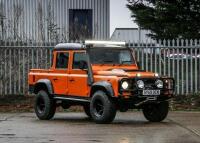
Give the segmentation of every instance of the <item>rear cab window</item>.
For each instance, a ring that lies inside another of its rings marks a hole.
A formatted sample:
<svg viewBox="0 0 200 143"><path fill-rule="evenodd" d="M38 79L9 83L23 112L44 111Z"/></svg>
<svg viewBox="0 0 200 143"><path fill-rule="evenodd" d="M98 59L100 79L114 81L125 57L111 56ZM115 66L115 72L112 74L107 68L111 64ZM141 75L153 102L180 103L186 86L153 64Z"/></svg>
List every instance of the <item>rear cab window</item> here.
<svg viewBox="0 0 200 143"><path fill-rule="evenodd" d="M55 68L58 69L68 69L69 57L69 53L67 52L57 52L56 57L56 63Z"/></svg>

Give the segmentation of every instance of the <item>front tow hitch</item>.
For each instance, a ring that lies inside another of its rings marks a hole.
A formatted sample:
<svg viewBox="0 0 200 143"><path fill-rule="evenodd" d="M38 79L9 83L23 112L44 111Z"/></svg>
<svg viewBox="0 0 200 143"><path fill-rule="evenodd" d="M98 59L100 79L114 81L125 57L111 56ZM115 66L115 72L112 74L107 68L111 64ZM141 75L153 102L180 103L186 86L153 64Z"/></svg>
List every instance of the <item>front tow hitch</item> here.
<svg viewBox="0 0 200 143"><path fill-rule="evenodd" d="M156 101L157 99L157 97L153 96L155 97L148 97L144 100L140 102L135 104L136 108L137 107L149 101Z"/></svg>

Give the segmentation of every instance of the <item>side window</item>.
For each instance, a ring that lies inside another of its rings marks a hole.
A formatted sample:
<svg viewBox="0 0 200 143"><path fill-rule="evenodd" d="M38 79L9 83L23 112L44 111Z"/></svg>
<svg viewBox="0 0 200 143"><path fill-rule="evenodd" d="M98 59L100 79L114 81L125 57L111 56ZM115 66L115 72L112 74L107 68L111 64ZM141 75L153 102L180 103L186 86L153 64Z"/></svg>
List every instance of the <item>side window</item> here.
<svg viewBox="0 0 200 143"><path fill-rule="evenodd" d="M82 69L87 69L87 62L86 53L82 52L76 52L78 53L74 53L73 66L72 68L75 69L81 69L82 66Z"/></svg>
<svg viewBox="0 0 200 143"><path fill-rule="evenodd" d="M58 52L56 58L56 68L63 69L67 69L68 67L69 53L65 52Z"/></svg>

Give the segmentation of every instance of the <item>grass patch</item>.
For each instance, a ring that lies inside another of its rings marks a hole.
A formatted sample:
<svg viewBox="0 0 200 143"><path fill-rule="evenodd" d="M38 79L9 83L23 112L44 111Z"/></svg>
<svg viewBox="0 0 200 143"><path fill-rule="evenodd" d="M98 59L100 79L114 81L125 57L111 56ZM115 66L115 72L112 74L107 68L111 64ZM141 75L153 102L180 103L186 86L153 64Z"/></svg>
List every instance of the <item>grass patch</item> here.
<svg viewBox="0 0 200 143"><path fill-rule="evenodd" d="M34 112L34 106L33 108L34 102L34 97L36 96L31 96L15 95L11 95L7 96L0 96L0 112L5 112L3 113L8 112L12 113L21 112ZM73 106L68 109L63 109L62 107L58 107L57 110L59 112L78 112L83 111L82 107L80 106Z"/></svg>
<svg viewBox="0 0 200 143"><path fill-rule="evenodd" d="M34 96L30 96L16 95L10 95L8 96L0 96L0 112L32 112L33 110L33 108Z"/></svg>
<svg viewBox="0 0 200 143"><path fill-rule="evenodd" d="M175 96L172 102L171 103L171 109L173 110L177 110L192 111L200 111L200 93L196 93L198 94L185 95L181 95Z"/></svg>

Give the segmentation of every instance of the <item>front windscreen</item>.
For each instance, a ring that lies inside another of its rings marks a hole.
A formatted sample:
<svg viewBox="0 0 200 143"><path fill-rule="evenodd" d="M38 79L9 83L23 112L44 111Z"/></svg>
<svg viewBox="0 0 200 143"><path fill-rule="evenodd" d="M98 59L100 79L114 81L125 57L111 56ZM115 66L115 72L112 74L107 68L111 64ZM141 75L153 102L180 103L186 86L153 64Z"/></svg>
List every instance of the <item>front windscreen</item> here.
<svg viewBox="0 0 200 143"><path fill-rule="evenodd" d="M121 49L109 48L111 49L107 48L99 48L95 49L91 48L90 51L90 59L92 64L111 64L128 65L135 64L135 63L130 50L128 49Z"/></svg>

